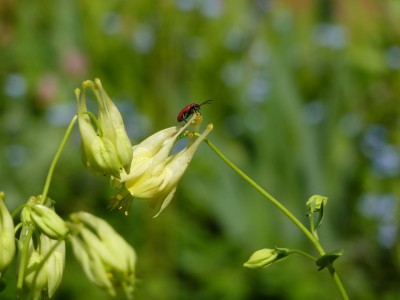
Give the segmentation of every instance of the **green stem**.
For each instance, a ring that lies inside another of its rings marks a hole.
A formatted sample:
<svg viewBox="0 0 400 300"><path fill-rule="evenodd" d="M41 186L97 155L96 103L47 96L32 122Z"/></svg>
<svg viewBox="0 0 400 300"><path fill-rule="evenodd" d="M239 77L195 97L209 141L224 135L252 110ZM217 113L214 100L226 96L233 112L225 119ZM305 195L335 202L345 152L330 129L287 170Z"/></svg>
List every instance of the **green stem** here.
<svg viewBox="0 0 400 300"><path fill-rule="evenodd" d="M293 214L284 206L277 200L262 188L253 180L242 171L222 154L209 139L204 140L217 155L232 169L238 174L246 181L266 198L274 205L280 210L300 229L310 240L314 245L317 250L320 254L320 255L324 255L325 253L323 249L319 243L312 234Z"/></svg>
<svg viewBox="0 0 400 300"><path fill-rule="evenodd" d="M69 137L75 123L77 119L77 115L75 115L71 121L64 136L62 141L50 166L47 176L41 199L42 203L43 204L47 196L49 188L54 171L56 164ZM26 231L25 236L23 240L22 248L20 258L19 270L18 274L17 287L18 291L21 292L23 287L23 282L25 275L26 268L28 256L27 254L29 247L30 242L33 234L33 229L29 225ZM22 231L25 230L23 225Z"/></svg>
<svg viewBox="0 0 400 300"><path fill-rule="evenodd" d="M23 242L22 249L20 255L20 261L18 274L17 287L18 292L20 293L22 292L23 282L25 276L25 272L26 268L28 255L27 254L29 247L30 241L32 237L33 231L33 230L30 226L26 229L27 231L25 237L23 238ZM24 229L23 227L21 235L23 234Z"/></svg>
<svg viewBox="0 0 400 300"><path fill-rule="evenodd" d="M209 139L205 139L204 141L228 166L246 181L254 188L259 192L269 201L275 206L291 220L308 238L310 240L321 256L325 254L325 252L318 240L292 213L284 206L277 200L262 188L253 180L235 165L223 154L219 150ZM327 267L336 284L341 294L343 299L349 299L347 294L342 284L338 275L331 264Z"/></svg>
<svg viewBox="0 0 400 300"><path fill-rule="evenodd" d="M44 188L42 194L42 204L43 204L47 196L49 188L54 171L57 162L68 139L77 119L77 115L75 115L71 121L67 130L60 145L54 158L50 166L46 180Z"/></svg>
<svg viewBox="0 0 400 300"><path fill-rule="evenodd" d="M296 253L304 256L314 261L318 260L317 259L317 258L307 253L300 250L293 249L289 250L294 253Z"/></svg>
<svg viewBox="0 0 400 300"><path fill-rule="evenodd" d="M314 236L318 241L318 237L317 234L315 230L314 218L314 214L313 213L309 213L309 214L308 218L309 216L310 229L311 229L310 231Z"/></svg>

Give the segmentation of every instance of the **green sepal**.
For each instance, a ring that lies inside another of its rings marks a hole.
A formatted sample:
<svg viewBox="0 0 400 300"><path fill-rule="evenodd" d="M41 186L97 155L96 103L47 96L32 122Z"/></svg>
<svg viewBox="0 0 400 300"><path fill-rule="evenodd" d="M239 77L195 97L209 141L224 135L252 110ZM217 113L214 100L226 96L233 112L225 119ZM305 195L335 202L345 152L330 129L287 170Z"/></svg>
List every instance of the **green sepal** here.
<svg viewBox="0 0 400 300"><path fill-rule="evenodd" d="M325 254L320 257L316 260L316 263L319 268L319 271L331 264L343 254L343 249L339 249Z"/></svg>

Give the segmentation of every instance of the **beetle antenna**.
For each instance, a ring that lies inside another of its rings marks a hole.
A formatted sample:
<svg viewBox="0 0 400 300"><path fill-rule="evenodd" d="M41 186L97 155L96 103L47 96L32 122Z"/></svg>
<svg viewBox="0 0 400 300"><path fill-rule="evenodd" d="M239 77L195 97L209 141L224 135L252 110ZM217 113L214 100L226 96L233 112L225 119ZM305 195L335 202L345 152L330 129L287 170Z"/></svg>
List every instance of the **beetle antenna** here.
<svg viewBox="0 0 400 300"><path fill-rule="evenodd" d="M201 106L205 104L212 104L210 103L214 100L207 100L202 103L198 105Z"/></svg>

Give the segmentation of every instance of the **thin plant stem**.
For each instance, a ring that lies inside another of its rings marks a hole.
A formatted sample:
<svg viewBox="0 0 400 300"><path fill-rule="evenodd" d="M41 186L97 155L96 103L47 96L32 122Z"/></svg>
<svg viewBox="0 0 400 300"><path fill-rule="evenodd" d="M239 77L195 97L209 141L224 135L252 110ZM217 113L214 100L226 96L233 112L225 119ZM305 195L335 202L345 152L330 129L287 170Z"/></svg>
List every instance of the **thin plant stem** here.
<svg viewBox="0 0 400 300"><path fill-rule="evenodd" d="M54 157L49 169L44 187L41 199L43 205L47 196L54 170L59 158L66 143L74 126L77 119L77 115L75 115L71 121L69 125L61 143ZM29 247L30 241L33 234L33 230L31 226L28 226L26 234L22 248L20 258L21 256L20 262L17 283L17 287L18 291L22 291L24 276L25 278L25 274L27 262L27 254ZM24 230L24 227L21 229Z"/></svg>
<svg viewBox="0 0 400 300"><path fill-rule="evenodd" d="M314 245L317 250L320 254L320 255L324 255L325 253L323 249L319 243L315 238L311 232L297 219L290 211L277 200L262 188L258 184L242 171L221 153L216 147L208 138L204 140L217 155L232 169L238 174L246 181L266 198L274 205L280 210L300 229L310 240Z"/></svg>
<svg viewBox="0 0 400 300"><path fill-rule="evenodd" d="M312 243L318 252L321 256L325 254L325 252L318 240L290 211L277 200L267 192L253 180L235 165L208 139L203 140L225 163L234 171L259 192L269 201L290 219L307 237ZM349 299L349 298L337 273L331 263L327 267L337 286L340 292L343 299Z"/></svg>
<svg viewBox="0 0 400 300"><path fill-rule="evenodd" d="M54 171L56 165L64 147L68 139L77 119L77 115L75 115L71 121L67 130L59 147L54 157L49 169L44 188L42 194L42 204L43 204L47 196L51 181Z"/></svg>
<svg viewBox="0 0 400 300"><path fill-rule="evenodd" d="M294 249L292 250L291 251L291 252L299 254L304 256L314 261L318 260L317 259L317 258L307 253L300 250Z"/></svg>

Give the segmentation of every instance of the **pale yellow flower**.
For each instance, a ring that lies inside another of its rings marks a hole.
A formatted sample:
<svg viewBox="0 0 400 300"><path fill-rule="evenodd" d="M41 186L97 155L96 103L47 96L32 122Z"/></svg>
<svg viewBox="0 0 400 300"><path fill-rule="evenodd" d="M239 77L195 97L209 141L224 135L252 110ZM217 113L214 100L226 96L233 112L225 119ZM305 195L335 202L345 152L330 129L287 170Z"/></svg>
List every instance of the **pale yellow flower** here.
<svg viewBox="0 0 400 300"><path fill-rule="evenodd" d="M79 127L82 139L82 146L84 160L86 165L90 170L103 175L111 175L118 178L121 170L129 171L132 158L131 143L126 132L122 117L120 113L115 105L108 96L104 90L99 79L95 79L95 82L89 80L82 83L82 91L76 88L75 92L78 106L78 117ZM93 114L87 111L86 102L86 88L92 88L99 106L99 114L97 119Z"/></svg>
<svg viewBox="0 0 400 300"><path fill-rule="evenodd" d="M106 290L112 296L116 295L115 287L122 287L128 299L130 298L134 289L136 254L132 247L105 221L88 213L82 212L71 214L72 223L70 224L73 234L71 240L73 251L76 257L80 262L86 274L91 281L99 287Z"/></svg>
<svg viewBox="0 0 400 300"><path fill-rule="evenodd" d="M187 134L189 141L185 148L175 154L171 154L171 150L179 138L184 134L195 119L200 117L195 115L184 127L172 127L159 131L132 148L132 158L131 169L129 173L121 172L121 181L128 192L123 195L119 195L114 200L113 207L124 209L126 214L133 198L145 199L150 201L150 205L157 209L156 217L164 210L171 201L177 188L178 183L184 173L197 149L200 144L213 129L212 124L208 125L206 130L198 137L192 133Z"/></svg>
<svg viewBox="0 0 400 300"><path fill-rule="evenodd" d="M56 241L41 233L36 247L34 245L31 239L27 255L28 257L24 280L25 287L28 289L32 299L40 299L44 291L48 298L52 297L60 284L64 270L65 262L65 241ZM48 255L49 251L52 251L49 257Z"/></svg>

